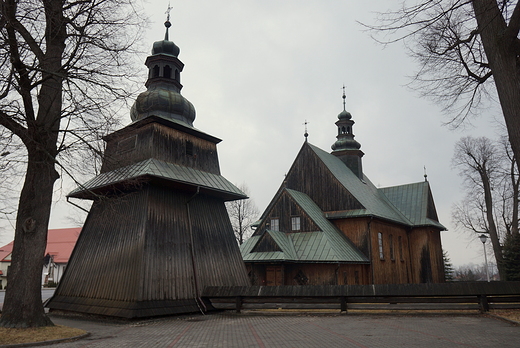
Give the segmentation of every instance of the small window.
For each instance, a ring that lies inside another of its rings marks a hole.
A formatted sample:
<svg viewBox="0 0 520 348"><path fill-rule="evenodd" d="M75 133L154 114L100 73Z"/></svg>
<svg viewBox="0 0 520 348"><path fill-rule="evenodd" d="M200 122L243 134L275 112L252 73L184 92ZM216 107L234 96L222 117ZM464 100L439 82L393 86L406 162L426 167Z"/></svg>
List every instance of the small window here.
<svg viewBox="0 0 520 348"><path fill-rule="evenodd" d="M190 141L186 141L186 155L191 156L193 156L194 152L193 143Z"/></svg>
<svg viewBox="0 0 520 348"><path fill-rule="evenodd" d="M291 220L291 230L294 231L299 231L300 229L300 218L299 216L297 217L292 217Z"/></svg>
<svg viewBox="0 0 520 348"><path fill-rule="evenodd" d="M383 243L383 236L381 232L378 233L378 237L379 255L381 260L384 260Z"/></svg>
<svg viewBox="0 0 520 348"><path fill-rule="evenodd" d="M402 246L402 238L400 235L398 238L398 245L400 260L403 261L404 261L404 258Z"/></svg>
<svg viewBox="0 0 520 348"><path fill-rule="evenodd" d="M277 218L273 218L272 220L271 218L270 225L270 229L274 231L279 231L279 219Z"/></svg>
<svg viewBox="0 0 520 348"><path fill-rule="evenodd" d="M178 70L176 68L175 73L175 80L179 82L180 82L180 74Z"/></svg>
<svg viewBox="0 0 520 348"><path fill-rule="evenodd" d="M171 74L172 70L169 65L166 65L164 68L164 77L169 79L171 78Z"/></svg>
<svg viewBox="0 0 520 348"><path fill-rule="evenodd" d="M137 135L135 135L128 138L120 140L118 143L118 147L117 149L118 153L122 154L123 153L134 150L136 146L137 139Z"/></svg>
<svg viewBox="0 0 520 348"><path fill-rule="evenodd" d="M393 235L389 235L389 243L390 255L390 259L393 261L395 261L394 250L393 239Z"/></svg>

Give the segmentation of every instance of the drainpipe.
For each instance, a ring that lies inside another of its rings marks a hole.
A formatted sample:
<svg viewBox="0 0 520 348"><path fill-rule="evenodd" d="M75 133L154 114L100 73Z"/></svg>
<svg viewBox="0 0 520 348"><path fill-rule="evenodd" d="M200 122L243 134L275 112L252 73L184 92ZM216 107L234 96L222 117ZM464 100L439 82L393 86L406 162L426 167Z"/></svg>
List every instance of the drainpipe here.
<svg viewBox="0 0 520 348"><path fill-rule="evenodd" d="M190 202L198 195L200 191L200 187L198 185L196 192L188 199L186 203L188 223L188 227L190 238L190 250L193 272L194 282L194 286L196 294L195 300L202 314L204 314L207 309L199 295L199 288L197 270L196 266L194 244L193 231L190 210Z"/></svg>

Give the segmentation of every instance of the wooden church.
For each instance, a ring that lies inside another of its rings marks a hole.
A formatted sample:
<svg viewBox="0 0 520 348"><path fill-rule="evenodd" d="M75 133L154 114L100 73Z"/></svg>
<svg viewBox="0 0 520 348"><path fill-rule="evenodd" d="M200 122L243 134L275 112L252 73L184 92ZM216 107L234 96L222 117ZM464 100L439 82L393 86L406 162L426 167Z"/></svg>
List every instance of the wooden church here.
<svg viewBox="0 0 520 348"><path fill-rule="evenodd" d="M363 172L361 145L354 139L352 115L345 110L345 94L343 94L343 110L338 116L337 126L338 132L337 139L329 153L305 141L280 188L260 218L253 236L240 247L253 285L332 285L387 284L444 282L444 271L440 232L446 228L439 223L432 195L428 181L385 188L376 188Z"/></svg>
<svg viewBox="0 0 520 348"><path fill-rule="evenodd" d="M216 147L220 140L193 127L195 112L193 105L181 95L180 75L184 64L178 59L179 49L168 37L168 28L172 25L166 21L166 39L154 43L152 53L145 62L150 72L146 84L147 90L139 95L131 110L132 124L105 137L106 149L100 174L70 193L69 197L93 200L93 204L60 284L47 306L51 309L129 318L134 318L211 310L211 304L201 299L200 294L205 286L244 286L250 284L247 275L225 206L226 201L246 198L243 192L221 176Z"/></svg>

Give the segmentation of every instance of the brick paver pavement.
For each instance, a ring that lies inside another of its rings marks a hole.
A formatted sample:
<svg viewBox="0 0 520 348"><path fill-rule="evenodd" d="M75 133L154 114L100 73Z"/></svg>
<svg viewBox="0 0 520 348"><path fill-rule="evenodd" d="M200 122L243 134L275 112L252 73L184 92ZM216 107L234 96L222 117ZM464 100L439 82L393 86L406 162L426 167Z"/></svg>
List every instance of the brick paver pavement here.
<svg viewBox="0 0 520 348"><path fill-rule="evenodd" d="M402 347L484 347L516 348L520 347L520 327L501 320L479 315L456 316L452 315L426 315L417 316L395 315L273 315L218 313L218 314L185 316L129 323L117 323L51 316L55 323L85 329L93 334L89 337L78 341L57 344L53 345L60 348L99 347L238 347L288 347L357 347L381 348Z"/></svg>

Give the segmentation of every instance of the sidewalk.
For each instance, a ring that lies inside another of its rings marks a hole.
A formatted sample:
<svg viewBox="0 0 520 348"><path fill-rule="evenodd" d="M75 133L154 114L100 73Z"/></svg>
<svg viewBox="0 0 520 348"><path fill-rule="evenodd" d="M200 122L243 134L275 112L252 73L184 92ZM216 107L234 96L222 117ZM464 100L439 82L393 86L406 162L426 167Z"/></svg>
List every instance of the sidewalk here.
<svg viewBox="0 0 520 348"><path fill-rule="evenodd" d="M281 315L237 314L229 312L215 314L183 316L129 323L87 320L79 318L51 317L55 324L80 328L91 332L90 337L77 341L52 345L59 348L80 347L246 347L366 347L372 348L409 347L480 347L518 348L520 340L520 327L507 322L476 314L464 316L452 315L352 315L311 315L293 314Z"/></svg>

